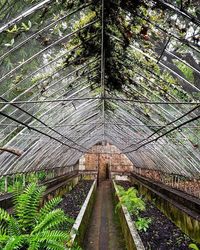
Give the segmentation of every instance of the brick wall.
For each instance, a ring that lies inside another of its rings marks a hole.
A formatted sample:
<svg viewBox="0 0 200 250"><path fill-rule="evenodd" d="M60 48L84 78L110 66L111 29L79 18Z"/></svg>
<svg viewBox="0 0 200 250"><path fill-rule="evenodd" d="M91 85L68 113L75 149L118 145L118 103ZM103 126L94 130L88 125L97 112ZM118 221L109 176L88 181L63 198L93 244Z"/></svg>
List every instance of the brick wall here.
<svg viewBox="0 0 200 250"><path fill-rule="evenodd" d="M99 165L99 171L103 174L101 175L105 174L105 170L107 165L111 171L117 171L128 172L133 170L133 165L130 161L125 155L120 153L120 152L115 146L108 144L104 145L106 146L99 145L93 146L89 152L89 153L85 154L80 160L80 164L79 166L81 170L97 170Z"/></svg>

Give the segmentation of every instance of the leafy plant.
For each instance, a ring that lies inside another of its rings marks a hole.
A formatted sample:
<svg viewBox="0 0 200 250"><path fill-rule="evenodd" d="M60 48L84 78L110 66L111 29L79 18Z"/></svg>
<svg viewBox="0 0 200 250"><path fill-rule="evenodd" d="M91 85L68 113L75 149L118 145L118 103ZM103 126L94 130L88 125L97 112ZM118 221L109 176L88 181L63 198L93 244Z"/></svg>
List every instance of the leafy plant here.
<svg viewBox="0 0 200 250"><path fill-rule="evenodd" d="M134 214L137 215L138 215L139 211L141 211L145 210L145 204L143 200L139 197L138 196L138 191L134 188L130 188L127 190L126 190L122 187L121 186L117 186L118 191L119 199L120 200L116 207L117 208L121 207L121 205L123 205L127 208L129 212Z"/></svg>
<svg viewBox="0 0 200 250"><path fill-rule="evenodd" d="M38 173L38 181L42 182L43 181L45 180L47 176L46 175L45 171L42 171Z"/></svg>
<svg viewBox="0 0 200 250"><path fill-rule="evenodd" d="M7 47L12 47L15 41L13 37L13 39L10 39L12 40L8 43L3 44Z"/></svg>
<svg viewBox="0 0 200 250"><path fill-rule="evenodd" d="M69 228L65 228L65 232L59 229L62 225L68 225L73 223L73 220L65 215L63 210L55 207L61 202L61 198L57 197L45 203L44 206L40 207L42 198L46 189L44 186L39 187L35 184L29 184L26 188L21 194L16 188L13 195L14 203L14 213L11 215L6 211L0 208L0 249L5 250L14 250L12 249L23 250L27 249L30 250L45 250L49 249L54 250L61 250L68 249L67 245L70 241Z"/></svg>
<svg viewBox="0 0 200 250"><path fill-rule="evenodd" d="M189 248L196 250L199 250L199 248L196 244L192 243L189 245Z"/></svg>
<svg viewBox="0 0 200 250"><path fill-rule="evenodd" d="M146 218L138 217L136 222L135 223L136 227L139 231L143 231L146 232L149 227L149 225L150 225L152 221L151 218Z"/></svg>

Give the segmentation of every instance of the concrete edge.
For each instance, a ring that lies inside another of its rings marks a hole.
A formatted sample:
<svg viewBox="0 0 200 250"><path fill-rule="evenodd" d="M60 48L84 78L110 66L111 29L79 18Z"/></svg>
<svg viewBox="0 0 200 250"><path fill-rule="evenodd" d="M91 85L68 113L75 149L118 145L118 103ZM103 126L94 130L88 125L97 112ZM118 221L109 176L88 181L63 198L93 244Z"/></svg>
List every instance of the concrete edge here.
<svg viewBox="0 0 200 250"><path fill-rule="evenodd" d="M126 244L128 250L134 250L132 249L139 250L145 250L144 246L142 241L134 224L134 221L132 220L130 215L126 207L122 205L121 209L118 210L121 210L118 214L120 218L120 221L123 233L125 238ZM119 201L117 186L114 180L113 179L113 184L114 190L117 195L116 196L117 201Z"/></svg>
<svg viewBox="0 0 200 250"><path fill-rule="evenodd" d="M71 237L71 243L72 245L75 241L80 245L81 243L85 233L85 227L82 231L81 228L82 227L84 221L89 219L87 218L91 216L87 216L85 215L88 213L90 215L91 209L93 205L94 198L94 194L96 190L97 185L97 181L95 179L85 200L77 217L74 223L70 233ZM87 223L89 221L87 221L85 222ZM80 232L81 231L83 232Z"/></svg>

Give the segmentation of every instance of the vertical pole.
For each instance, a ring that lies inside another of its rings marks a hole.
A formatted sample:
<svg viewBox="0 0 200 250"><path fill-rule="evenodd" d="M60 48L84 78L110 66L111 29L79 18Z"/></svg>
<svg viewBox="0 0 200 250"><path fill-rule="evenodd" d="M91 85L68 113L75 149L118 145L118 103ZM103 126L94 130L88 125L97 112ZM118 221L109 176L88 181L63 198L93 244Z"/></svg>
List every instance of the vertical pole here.
<svg viewBox="0 0 200 250"><path fill-rule="evenodd" d="M104 24L105 26L104 19L104 0L102 0L102 12L101 19L102 17L101 23L102 27L101 34L101 86L102 90L101 94L102 102L102 115L103 133L103 143L105 140L105 53L104 40L105 30Z"/></svg>
<svg viewBox="0 0 200 250"><path fill-rule="evenodd" d="M178 175L177 178L177 188L180 189L180 180Z"/></svg>
<svg viewBox="0 0 200 250"><path fill-rule="evenodd" d="M8 176L5 176L5 193L9 192L8 191Z"/></svg>
<svg viewBox="0 0 200 250"><path fill-rule="evenodd" d="M98 161L98 166L97 179L97 186L99 186L99 176L100 178L99 173L99 158L100 156L97 152L98 158L97 157Z"/></svg>
<svg viewBox="0 0 200 250"><path fill-rule="evenodd" d="M111 177L112 169L112 159L111 148L111 144L110 146L110 166L109 177L111 180L112 175Z"/></svg>
<svg viewBox="0 0 200 250"><path fill-rule="evenodd" d="M12 177L12 185L14 189L15 183L15 174L13 174Z"/></svg>

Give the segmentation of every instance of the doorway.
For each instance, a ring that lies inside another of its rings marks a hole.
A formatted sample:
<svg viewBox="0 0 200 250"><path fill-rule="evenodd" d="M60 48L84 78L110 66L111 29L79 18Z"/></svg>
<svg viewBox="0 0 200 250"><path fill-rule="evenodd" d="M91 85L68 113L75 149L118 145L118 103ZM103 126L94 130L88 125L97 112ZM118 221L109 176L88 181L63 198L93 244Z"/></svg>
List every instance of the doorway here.
<svg viewBox="0 0 200 250"><path fill-rule="evenodd" d="M100 182L106 180L110 179L110 168L108 163L100 165L99 164L98 178Z"/></svg>

